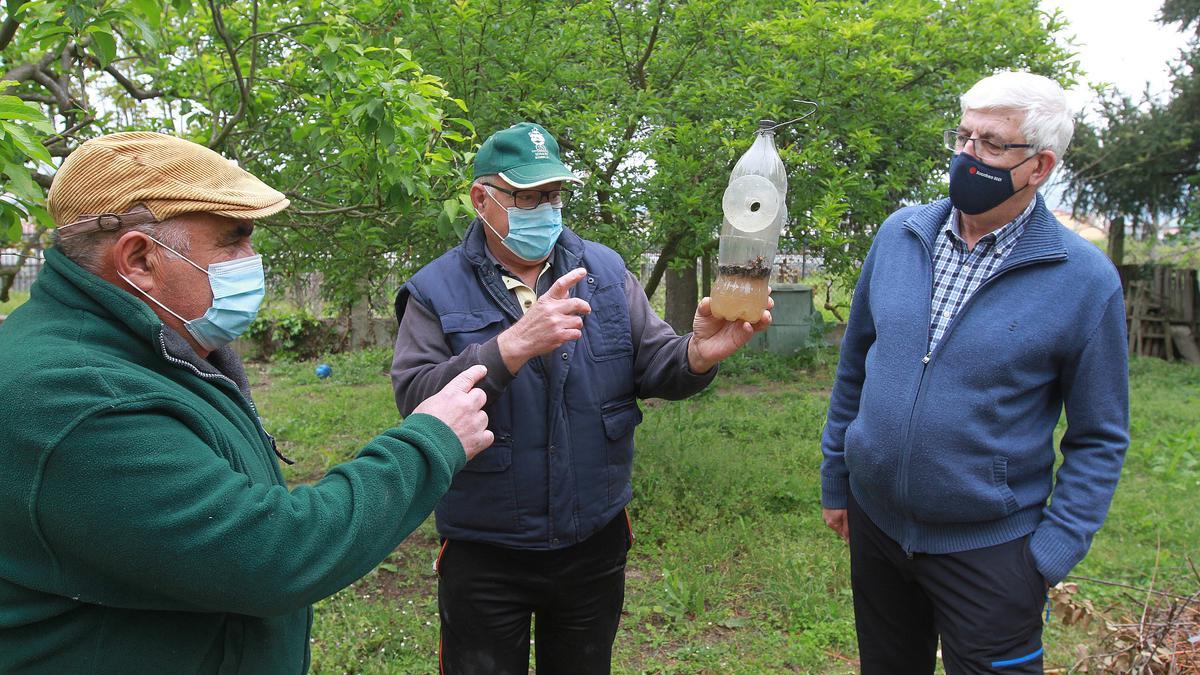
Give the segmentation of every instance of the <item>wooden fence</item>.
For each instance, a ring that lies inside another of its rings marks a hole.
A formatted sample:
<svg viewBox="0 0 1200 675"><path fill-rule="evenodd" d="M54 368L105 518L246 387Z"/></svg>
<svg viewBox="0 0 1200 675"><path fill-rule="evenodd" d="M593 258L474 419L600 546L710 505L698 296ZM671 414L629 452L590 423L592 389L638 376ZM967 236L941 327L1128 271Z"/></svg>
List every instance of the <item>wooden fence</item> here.
<svg viewBox="0 0 1200 675"><path fill-rule="evenodd" d="M1197 285L1197 270L1153 265L1122 265L1118 269L1124 291L1129 334L1129 353L1173 360L1178 357L1194 363L1200 363L1200 350L1197 346L1197 337L1200 333L1200 325L1196 322L1200 313L1200 290Z"/></svg>

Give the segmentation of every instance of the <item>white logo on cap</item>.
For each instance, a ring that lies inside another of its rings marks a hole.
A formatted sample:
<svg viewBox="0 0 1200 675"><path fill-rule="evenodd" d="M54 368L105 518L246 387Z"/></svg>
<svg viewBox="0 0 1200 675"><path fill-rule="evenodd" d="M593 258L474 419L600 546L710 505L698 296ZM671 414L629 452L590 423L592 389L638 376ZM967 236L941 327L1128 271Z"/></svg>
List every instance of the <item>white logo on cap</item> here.
<svg viewBox="0 0 1200 675"><path fill-rule="evenodd" d="M546 141L544 135L536 128L530 131L528 135L532 143L534 144L533 153L534 158L539 159L545 159L549 158L549 153L546 146Z"/></svg>

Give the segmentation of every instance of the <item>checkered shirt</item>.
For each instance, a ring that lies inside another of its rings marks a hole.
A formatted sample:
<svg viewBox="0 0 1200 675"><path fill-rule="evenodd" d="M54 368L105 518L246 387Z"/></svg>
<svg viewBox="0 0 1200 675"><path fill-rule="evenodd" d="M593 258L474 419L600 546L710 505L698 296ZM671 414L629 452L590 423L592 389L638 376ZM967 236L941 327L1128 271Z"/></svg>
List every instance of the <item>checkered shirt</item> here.
<svg viewBox="0 0 1200 675"><path fill-rule="evenodd" d="M939 237L933 255L933 282L928 353L932 352L944 335L947 328L971 296L1000 266L1017 243L1036 204L1034 199L1022 214L1002 227L982 237L970 252L959 234L958 211L953 209L943 232L945 236Z"/></svg>

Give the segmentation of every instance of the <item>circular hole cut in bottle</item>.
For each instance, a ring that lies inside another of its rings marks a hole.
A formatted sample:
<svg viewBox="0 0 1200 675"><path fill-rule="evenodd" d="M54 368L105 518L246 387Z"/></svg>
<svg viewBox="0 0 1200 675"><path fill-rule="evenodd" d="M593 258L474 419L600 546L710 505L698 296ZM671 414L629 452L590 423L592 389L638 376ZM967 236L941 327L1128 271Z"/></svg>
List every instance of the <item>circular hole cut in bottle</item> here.
<svg viewBox="0 0 1200 675"><path fill-rule="evenodd" d="M773 224L778 214L781 204L778 190L772 182L765 177L754 175L746 175L738 178L730 182L723 196L722 204L725 217L735 229L745 232L756 232L764 229Z"/></svg>

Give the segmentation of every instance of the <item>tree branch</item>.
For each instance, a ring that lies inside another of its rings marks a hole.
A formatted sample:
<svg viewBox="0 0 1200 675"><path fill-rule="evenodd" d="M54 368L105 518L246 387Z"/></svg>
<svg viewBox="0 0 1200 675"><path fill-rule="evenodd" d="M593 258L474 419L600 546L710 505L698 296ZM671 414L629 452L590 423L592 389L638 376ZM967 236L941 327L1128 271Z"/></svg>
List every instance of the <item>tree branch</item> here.
<svg viewBox="0 0 1200 675"><path fill-rule="evenodd" d="M312 178L327 169L337 166L341 162L335 161L315 168L303 175L292 187L288 194L290 195L294 193Z"/></svg>
<svg viewBox="0 0 1200 675"><path fill-rule="evenodd" d="M623 38L623 33L621 27L619 18L616 13L615 8L610 5L608 10L613 22L616 33L615 35L618 49L620 51L623 64L627 72L633 75L633 70L630 66L626 49Z"/></svg>
<svg viewBox="0 0 1200 675"><path fill-rule="evenodd" d="M40 103L46 105L57 105L57 100L53 97L40 94L28 93L19 93L15 95L21 100Z"/></svg>
<svg viewBox="0 0 1200 675"><path fill-rule="evenodd" d="M249 105L249 95L246 84L243 78L235 47L225 26L221 12L213 0L207 0L212 14L214 28L222 40L230 59L232 69L238 84L239 98L239 107L235 114L227 120L225 124L219 131L214 128L214 133L207 144L209 148L216 148L225 142L235 126L245 115Z"/></svg>
<svg viewBox="0 0 1200 675"><path fill-rule="evenodd" d="M16 33L20 25L21 21L17 16L17 11L24 3L20 0L8 0L6 7L7 15L2 26L0 26L0 52L9 45Z"/></svg>
<svg viewBox="0 0 1200 675"><path fill-rule="evenodd" d="M27 63L16 66L7 71L1 79L13 81L25 81L32 80L35 73L49 66L58 55L53 52L49 52L40 59L38 63Z"/></svg>
<svg viewBox="0 0 1200 675"><path fill-rule="evenodd" d="M140 101L161 97L165 95L165 92L156 90L148 91L142 88L135 82L126 77L122 74L111 64L104 68L104 71L110 74L125 90L132 97Z"/></svg>
<svg viewBox="0 0 1200 675"><path fill-rule="evenodd" d="M96 119L94 115L89 114L81 121L75 124L69 128L59 133L42 140L43 145L50 146L60 142L64 142L72 134L93 123ZM67 150L67 154L74 149ZM54 150L50 151L54 154Z"/></svg>
<svg viewBox="0 0 1200 675"><path fill-rule="evenodd" d="M660 0L658 7L658 16L657 16L645 49L638 61L636 65L636 76L640 88L645 89L646 85L645 68L656 45L659 32L665 14L664 5L666 0Z"/></svg>
<svg viewBox="0 0 1200 675"><path fill-rule="evenodd" d="M354 213L357 215L363 215L359 212L364 208L370 208L369 206L359 205L353 206L341 207L315 211L311 211L293 210L291 213L302 216L322 216L346 213Z"/></svg>
<svg viewBox="0 0 1200 675"><path fill-rule="evenodd" d="M73 108L72 99L68 91L54 78L48 73L41 69L36 69L33 73L30 79L36 81L51 92L55 99L60 111L65 111Z"/></svg>
<svg viewBox="0 0 1200 675"><path fill-rule="evenodd" d="M249 72L249 79L252 83L256 76L258 57L258 41L251 42L251 58ZM252 8L252 15L250 32L252 36L258 32L259 0L253 0ZM230 57L236 59L238 49L235 48Z"/></svg>

